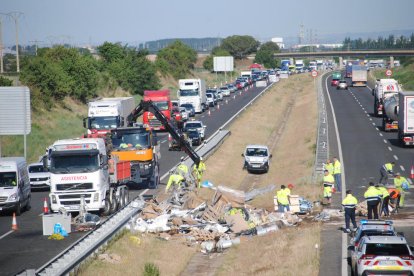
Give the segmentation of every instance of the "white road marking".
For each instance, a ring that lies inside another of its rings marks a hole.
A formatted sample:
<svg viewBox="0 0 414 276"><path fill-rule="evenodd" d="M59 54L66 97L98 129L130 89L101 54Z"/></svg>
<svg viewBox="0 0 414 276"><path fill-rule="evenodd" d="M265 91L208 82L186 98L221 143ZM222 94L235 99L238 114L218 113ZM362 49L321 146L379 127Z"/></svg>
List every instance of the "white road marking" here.
<svg viewBox="0 0 414 276"><path fill-rule="evenodd" d="M372 125L375 126L376 125L373 121Z"/></svg>
<svg viewBox="0 0 414 276"><path fill-rule="evenodd" d="M385 141L383 142L387 144L387 140L386 139L382 140Z"/></svg>
<svg viewBox="0 0 414 276"><path fill-rule="evenodd" d="M144 191L139 194L139 196L141 196L147 192L149 191L149 189L145 189Z"/></svg>
<svg viewBox="0 0 414 276"><path fill-rule="evenodd" d="M405 171L405 169L401 164L400 167L401 171Z"/></svg>
<svg viewBox="0 0 414 276"><path fill-rule="evenodd" d="M160 142L163 143L167 142L168 141L164 140L162 141Z"/></svg>
<svg viewBox="0 0 414 276"><path fill-rule="evenodd" d="M376 127L376 130L379 131L380 131L379 127Z"/></svg>
<svg viewBox="0 0 414 276"><path fill-rule="evenodd" d="M363 111L366 113L367 115L367 111Z"/></svg>
<svg viewBox="0 0 414 276"><path fill-rule="evenodd" d="M382 137L384 135L381 133L378 134Z"/></svg>
<svg viewBox="0 0 414 276"><path fill-rule="evenodd" d="M392 151L392 148L390 147L387 148L389 149L387 150Z"/></svg>
<svg viewBox="0 0 414 276"><path fill-rule="evenodd" d="M370 121L372 121L372 118L369 118Z"/></svg>
<svg viewBox="0 0 414 276"><path fill-rule="evenodd" d="M397 160L398 160L398 157L395 155L393 155L394 159Z"/></svg>
<svg viewBox="0 0 414 276"><path fill-rule="evenodd" d="M0 235L0 240L12 233L15 231L11 230L10 231L6 233L1 236Z"/></svg>

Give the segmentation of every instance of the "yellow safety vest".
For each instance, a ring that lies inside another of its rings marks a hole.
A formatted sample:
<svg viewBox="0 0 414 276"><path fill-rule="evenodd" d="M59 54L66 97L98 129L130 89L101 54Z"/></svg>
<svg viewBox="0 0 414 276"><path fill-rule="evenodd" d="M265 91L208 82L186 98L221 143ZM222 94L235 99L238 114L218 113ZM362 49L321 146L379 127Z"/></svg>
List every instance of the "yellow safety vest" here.
<svg viewBox="0 0 414 276"><path fill-rule="evenodd" d="M390 163L386 163L385 165L384 163L384 168L388 171L393 171L393 165Z"/></svg>
<svg viewBox="0 0 414 276"><path fill-rule="evenodd" d="M380 187L376 188L378 189L380 196L380 197L384 198L388 196L389 196L389 194L388 190L384 187Z"/></svg>
<svg viewBox="0 0 414 276"><path fill-rule="evenodd" d="M340 174L341 172L341 164L338 160L334 162L333 167L334 167L333 174Z"/></svg>
<svg viewBox="0 0 414 276"><path fill-rule="evenodd" d="M358 200L351 194L349 194L343 199L342 204L345 208L355 208L358 202Z"/></svg>
<svg viewBox="0 0 414 276"><path fill-rule="evenodd" d="M181 175L177 174L172 174L169 178L166 188L166 191L168 191L168 190L172 184L178 185L180 187L181 182L185 180L184 179Z"/></svg>
<svg viewBox="0 0 414 276"><path fill-rule="evenodd" d="M325 165L325 169L328 170L329 174L333 174L334 170L334 167L332 163L328 163L326 164Z"/></svg>
<svg viewBox="0 0 414 276"><path fill-rule="evenodd" d="M183 172L184 174L188 174L188 167L184 164L181 163L177 168L178 170Z"/></svg>
<svg viewBox="0 0 414 276"><path fill-rule="evenodd" d="M371 201L375 201L379 199L379 195L382 194L376 187L372 186L370 186L364 194L365 200L366 198L367 202Z"/></svg>
<svg viewBox="0 0 414 276"><path fill-rule="evenodd" d="M402 190L403 192L402 185L405 181L406 182L409 184L409 183L405 177L400 176L399 180L398 178L394 178L394 184L397 190L401 192Z"/></svg>
<svg viewBox="0 0 414 276"><path fill-rule="evenodd" d="M333 176L330 174L326 175L323 177L323 181L324 185L326 183L334 184L335 181Z"/></svg>
<svg viewBox="0 0 414 276"><path fill-rule="evenodd" d="M289 205L288 195L285 189L280 189L282 190L277 191L277 200L279 204L284 205Z"/></svg>

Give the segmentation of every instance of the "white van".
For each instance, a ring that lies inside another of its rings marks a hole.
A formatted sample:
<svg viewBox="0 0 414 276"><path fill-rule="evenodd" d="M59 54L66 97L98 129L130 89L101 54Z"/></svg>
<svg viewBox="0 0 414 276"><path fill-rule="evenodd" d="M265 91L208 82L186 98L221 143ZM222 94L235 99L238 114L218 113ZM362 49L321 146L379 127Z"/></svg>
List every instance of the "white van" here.
<svg viewBox="0 0 414 276"><path fill-rule="evenodd" d="M26 161L23 157L9 157L5 158L0 158L0 212L5 211L15 212L19 216L23 210L29 210L31 206L30 204L31 194L30 183Z"/></svg>

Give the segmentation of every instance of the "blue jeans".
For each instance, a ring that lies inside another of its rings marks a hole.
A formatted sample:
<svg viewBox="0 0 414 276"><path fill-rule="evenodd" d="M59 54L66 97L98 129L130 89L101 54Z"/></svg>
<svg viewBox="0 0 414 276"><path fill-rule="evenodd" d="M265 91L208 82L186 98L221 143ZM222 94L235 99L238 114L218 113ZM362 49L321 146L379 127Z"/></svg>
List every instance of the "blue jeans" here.
<svg viewBox="0 0 414 276"><path fill-rule="evenodd" d="M279 202L278 207L278 212L283 213L285 212L285 207L286 209L286 211L290 211L289 205L281 205Z"/></svg>
<svg viewBox="0 0 414 276"><path fill-rule="evenodd" d="M332 175L334 176L334 177L338 192L341 192L341 174L339 173L337 174Z"/></svg>

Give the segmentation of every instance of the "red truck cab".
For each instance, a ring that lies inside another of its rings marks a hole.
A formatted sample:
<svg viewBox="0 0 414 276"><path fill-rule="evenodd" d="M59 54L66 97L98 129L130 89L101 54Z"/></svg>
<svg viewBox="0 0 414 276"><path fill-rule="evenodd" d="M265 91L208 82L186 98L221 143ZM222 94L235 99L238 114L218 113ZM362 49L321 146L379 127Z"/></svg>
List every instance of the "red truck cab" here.
<svg viewBox="0 0 414 276"><path fill-rule="evenodd" d="M171 116L172 104L170 96L170 90L144 90L144 101L152 101L160 110L165 116L169 120L171 120ZM165 130L165 128L157 118L150 112L143 112L143 124L149 127L154 130Z"/></svg>

